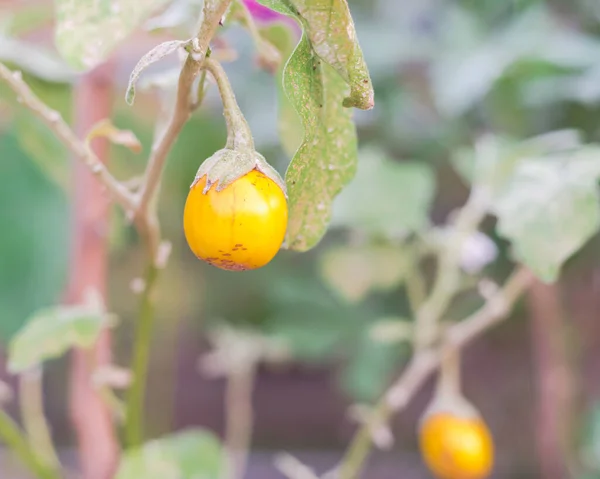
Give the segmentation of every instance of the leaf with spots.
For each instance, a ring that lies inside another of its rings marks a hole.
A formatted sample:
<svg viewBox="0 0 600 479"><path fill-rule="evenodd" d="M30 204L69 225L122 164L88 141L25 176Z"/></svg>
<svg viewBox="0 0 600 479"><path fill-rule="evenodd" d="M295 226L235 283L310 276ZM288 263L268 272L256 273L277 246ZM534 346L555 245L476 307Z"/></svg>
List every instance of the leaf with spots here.
<svg viewBox="0 0 600 479"><path fill-rule="evenodd" d="M321 60L331 66L344 80L350 87L350 95L343 100L346 107L354 107L367 110L372 108L374 104L374 94L371 79L357 37L353 20L346 0L258 0L264 5L278 12L294 17L302 24L305 36L310 43L311 49Z"/></svg>
<svg viewBox="0 0 600 479"><path fill-rule="evenodd" d="M285 91L299 114L304 127L304 139L289 165L285 177L289 200L289 219L286 243L288 248L300 251L307 251L318 243L326 231L330 219L333 199L354 176L357 164L357 140L355 128L351 118L351 110L344 108L341 103L346 91L344 81L331 67L323 63L314 55L308 40L304 36L287 64L284 80Z"/></svg>
<svg viewBox="0 0 600 479"><path fill-rule="evenodd" d="M558 276L562 264L599 230L600 224L600 198L597 181L600 176L600 148L584 147L573 151L545 157L523 159L516 167L513 174L493 200L493 209L498 218L498 232L511 241L516 256L544 281L553 282Z"/></svg>
<svg viewBox="0 0 600 479"><path fill-rule="evenodd" d="M368 109L373 107L373 94L371 81L357 40L353 22L345 0L322 1L312 0L261 0L261 3L279 12L297 19L303 27L302 37L288 61L283 72L283 83L285 94L299 117L304 131L302 142L294 155L286 173L286 181L289 199L289 219L286 247L298 251L308 251L319 242L326 231L331 215L331 206L334 198L352 179L356 171L357 157L357 137L350 107ZM289 110L282 109L281 113L289 114Z"/></svg>
<svg viewBox="0 0 600 479"><path fill-rule="evenodd" d="M98 65L108 57L114 48L153 13L166 4L168 0L99 0L93 1L71 0L55 0L56 23L55 34L55 42L58 50L72 67L81 71L87 71Z"/></svg>

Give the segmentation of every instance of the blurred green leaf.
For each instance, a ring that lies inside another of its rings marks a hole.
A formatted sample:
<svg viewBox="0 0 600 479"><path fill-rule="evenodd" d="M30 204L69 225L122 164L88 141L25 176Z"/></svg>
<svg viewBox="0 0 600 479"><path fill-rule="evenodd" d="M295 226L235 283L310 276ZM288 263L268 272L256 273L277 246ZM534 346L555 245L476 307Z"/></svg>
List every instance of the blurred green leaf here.
<svg viewBox="0 0 600 479"><path fill-rule="evenodd" d="M485 135L476 142L474 147L465 147L455 150L451 158L454 168L468 183L475 183L478 187L488 189L492 196L496 195L513 175L516 167L523 159L556 154L572 150L583 145L579 131L569 129L553 131L521 141L498 135Z"/></svg>
<svg viewBox="0 0 600 479"><path fill-rule="evenodd" d="M594 105L600 103L600 62L599 64L586 70L582 73L541 78L532 79L524 84L522 90L522 99L524 103L530 106L539 106L553 104L564 101L573 101L585 104Z"/></svg>
<svg viewBox="0 0 600 479"><path fill-rule="evenodd" d="M380 396L389 384L392 374L397 367L404 350L396 344L390 345L377 342L371 339L368 334L363 334L349 358L348 363L344 365L340 379L343 388L351 394L353 398L359 401L372 402Z"/></svg>
<svg viewBox="0 0 600 479"><path fill-rule="evenodd" d="M42 309L29 318L24 326L12 339L9 346L8 363L8 369L13 375L42 364L44 361L58 357L74 347L90 348L96 341L101 331L108 326L107 315L98 308L89 306L77 305L73 306L58 306Z"/></svg>
<svg viewBox="0 0 600 479"><path fill-rule="evenodd" d="M266 324L266 329L269 334L285 341L289 346L294 357L308 361L321 361L343 353L347 345L357 334L361 334L364 327L359 313L353 308L349 308L335 299L328 291L315 281L287 280L283 278L270 288L270 297L274 307L274 311Z"/></svg>
<svg viewBox="0 0 600 479"><path fill-rule="evenodd" d="M202 8L203 0L174 0L169 2L167 7L157 15L150 18L144 23L144 28L149 31L153 31L163 29L181 29L184 35L190 35L196 27L200 13Z"/></svg>
<svg viewBox="0 0 600 479"><path fill-rule="evenodd" d="M0 298L0 334L4 340L14 333L35 310L56 302L63 287L67 263L68 239L67 203L63 193L40 172L24 153L13 135L0 136L0 176L6 180L0 190L0 203L6 206L0 209L0 252Z"/></svg>
<svg viewBox="0 0 600 479"><path fill-rule="evenodd" d="M434 174L426 164L414 162L396 162L388 159L384 153L374 148L361 150L360 157L361 159L356 177L338 197L333 205L332 226L349 227L363 231L371 235L392 238L404 237L412 232L421 230L429 224L428 215L435 190Z"/></svg>
<svg viewBox="0 0 600 479"><path fill-rule="evenodd" d="M286 95L283 86L283 73L285 65L295 46L295 40L294 35L289 26L282 23L274 23L261 29L261 34L272 44L278 49L283 60L277 74L279 121L278 125L281 142L285 152L292 157L302 143L304 131L301 121L292 104Z"/></svg>
<svg viewBox="0 0 600 479"><path fill-rule="evenodd" d="M69 83L73 82L75 78L75 74L67 64L51 50L38 44L28 43L19 39L4 37L0 32L0 61L8 64L11 68L21 70L43 80L60 83Z"/></svg>
<svg viewBox="0 0 600 479"><path fill-rule="evenodd" d="M431 76L433 94L437 105L441 112L449 116L460 116L487 95L499 79L518 64L540 62L562 69L575 69L588 68L598 63L600 59L600 41L582 32L566 28L563 21L552 13L546 4L539 3L518 16L504 28L491 34L482 31L469 37L468 41L442 49L433 65ZM449 24L445 27L451 32L456 29Z"/></svg>
<svg viewBox="0 0 600 479"><path fill-rule="evenodd" d="M510 179L494 200L493 209L498 218L498 232L511 241L516 257L532 269L543 281L551 282L556 280L563 262L567 259L597 232L600 222L600 199L597 182L600 175L600 148L589 147L554 156L524 159L519 163Z"/></svg>
<svg viewBox="0 0 600 479"><path fill-rule="evenodd" d="M215 479L222 476L224 465L222 459L221 445L216 437L211 432L201 429L191 429L146 442L142 447L126 451L122 458L115 479L132 479L136 478L153 479Z"/></svg>
<svg viewBox="0 0 600 479"><path fill-rule="evenodd" d="M329 285L348 302L358 302L365 298L371 291L388 291L398 286L409 272L411 265L411 258L407 257L407 252L398 245L382 245L369 244L358 246L341 246L328 250L324 255L321 261L321 274Z"/></svg>
<svg viewBox="0 0 600 479"><path fill-rule="evenodd" d="M74 0L54 0L56 17L55 40L58 50L72 67L80 71L92 69L108 57L116 46L128 37L130 33L151 15L165 4L167 0L102 0L93 2Z"/></svg>

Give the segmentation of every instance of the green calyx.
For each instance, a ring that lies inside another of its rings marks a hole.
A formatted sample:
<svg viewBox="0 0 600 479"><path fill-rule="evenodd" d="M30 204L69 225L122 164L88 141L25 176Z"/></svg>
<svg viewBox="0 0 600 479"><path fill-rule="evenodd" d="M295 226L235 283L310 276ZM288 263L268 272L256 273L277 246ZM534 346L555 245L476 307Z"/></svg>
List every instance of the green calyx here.
<svg viewBox="0 0 600 479"><path fill-rule="evenodd" d="M266 160L261 154L253 150L247 151L239 151L226 147L216 152L210 157L202 163L197 172L191 187L195 186L199 180L206 176L206 184L203 190L203 194L207 193L214 184L217 191L221 191L238 179L244 176L254 169L258 170L277 184L287 196L285 183L279 174Z"/></svg>

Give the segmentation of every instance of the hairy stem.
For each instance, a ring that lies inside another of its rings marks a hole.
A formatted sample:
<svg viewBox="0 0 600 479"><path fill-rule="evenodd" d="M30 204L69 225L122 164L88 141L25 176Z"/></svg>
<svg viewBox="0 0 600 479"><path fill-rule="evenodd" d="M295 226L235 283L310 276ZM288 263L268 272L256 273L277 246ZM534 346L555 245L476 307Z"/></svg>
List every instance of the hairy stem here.
<svg viewBox="0 0 600 479"><path fill-rule="evenodd" d="M230 372L227 380L226 401L227 422L225 444L228 465L225 479L242 479L245 471L250 444L253 418L252 395L255 372L255 365L251 364L247 367L242 367Z"/></svg>
<svg viewBox="0 0 600 479"><path fill-rule="evenodd" d="M153 262L148 266L144 282L144 288L141 299L134 343L134 348L132 364L132 383L127 392L126 399L125 441L128 447L137 447L143 442L143 422L144 400L146 380L151 344L154 312L153 293L159 270Z"/></svg>
<svg viewBox="0 0 600 479"><path fill-rule="evenodd" d="M241 111L235 97L232 87L222 66L215 60L208 58L204 62L203 67L211 73L217 84L223 104L224 115L227 128L227 140L226 147L230 149L241 151L254 151L254 143L250 128Z"/></svg>
<svg viewBox="0 0 600 479"><path fill-rule="evenodd" d="M61 479L61 473L47 464L38 454L28 441L25 436L17 425L4 410L0 410L0 438L17 456L26 467L39 479Z"/></svg>
<svg viewBox="0 0 600 479"><path fill-rule="evenodd" d="M339 479L357 479L360 475L367 457L371 449L372 439L370 431L372 424L383 424L389 421L391 415L403 409L431 374L440 366L442 359L442 353L441 349L424 348L417 351L399 378L388 390L374 409L371 421L362 425L355 435L339 467ZM505 317L519 297L529 288L533 281L533 276L526 268L518 268L505 283L504 287L490 297L480 309L462 321L448 328L445 339L450 345L458 349L462 348Z"/></svg>
<svg viewBox="0 0 600 479"><path fill-rule="evenodd" d="M58 470L60 467L60 463L55 451L50 432L43 409L43 381L41 369L35 369L21 374L19 381L20 394L19 395L21 415L24 426L29 442L40 458L50 467Z"/></svg>

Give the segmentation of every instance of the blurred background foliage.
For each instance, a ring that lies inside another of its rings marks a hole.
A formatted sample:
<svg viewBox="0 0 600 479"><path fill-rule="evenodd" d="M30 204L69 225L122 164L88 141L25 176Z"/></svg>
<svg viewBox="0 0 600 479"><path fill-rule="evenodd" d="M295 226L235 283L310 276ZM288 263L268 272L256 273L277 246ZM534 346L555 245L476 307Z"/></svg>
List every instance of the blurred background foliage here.
<svg viewBox="0 0 600 479"><path fill-rule="evenodd" d="M201 351L205 330L221 320L286 339L298 362L312 368L333 368L339 392L349 401L370 401L378 396L409 354L400 343L378 341L373 326L410 321L410 310L404 285L432 230L463 202L469 190L451 162L483 132L518 140L565 128L579 130L585 142L600 141L600 5L594 0L400 0L349 0L358 34L374 83L377 104L373 111L355 113L361 144L358 177L335 203L331 231L317 248L303 255L283 251L266 268L241 274L220 271L197 261L187 247L182 232L182 211L188 188L200 163L224 144L225 131L215 87L211 87L203 108L189 121L171 154L162 187L160 214L164 236L173 242L173 255L161 279L153 369L159 374L175 370L184 348ZM34 310L61 300L68 270L70 161L63 146L0 85L0 233L0 338L4 344ZM24 71L26 79L38 95L68 118L72 115L72 86L76 79L47 41L51 9L47 2L0 3L0 60ZM116 57L114 123L120 128L133 130L145 146L140 156L120 147L111 147L111 166L120 179L140 174L151 143L155 119L160 113L160 98L143 85L132 109L123 100L128 74L139 55L167 34L179 34L202 2L178 0L165 13L146 22L147 32L132 36ZM258 148L281 173L290 159L280 141L277 114L278 87L273 76L257 66L248 34L237 26L228 28L223 37L239 52L239 60L226 66L241 107L251 125ZM110 305L123 321L117 337L117 357L124 361L129 354L130 326L138 305L128 286L141 268L140 244L120 212L115 211L111 220ZM575 285L599 265L598 237L594 239L568 263L564 283ZM483 228L495 244L499 256L484 272L495 279L503 279L511 264L511 254L489 220ZM591 477L599 477L600 416L595 410L587 436ZM56 363L48 393L57 417L63 414L64 364ZM152 382L154 411L162 410L159 401L168 401L167 381L182 381L171 376ZM157 74L168 84L176 61L167 59L143 74L147 83ZM467 313L477 305L476 295L465 293L453 306L451 317ZM514 339L502 353L522 357L523 340ZM511 322L512 339L527 334L522 324ZM597 381L587 389L590 404L600 391ZM266 432L263 443L280 446L276 434ZM530 470L532 458L520 457L522 470ZM178 386L177 395L185 395L188 386ZM495 423L508 419L504 410ZM492 386L481 378L479 388ZM530 401L529 392L522 392L523 401ZM427 277L432 267L425 260ZM197 381L192 374L183 381ZM160 414L148 414L160 422Z"/></svg>

